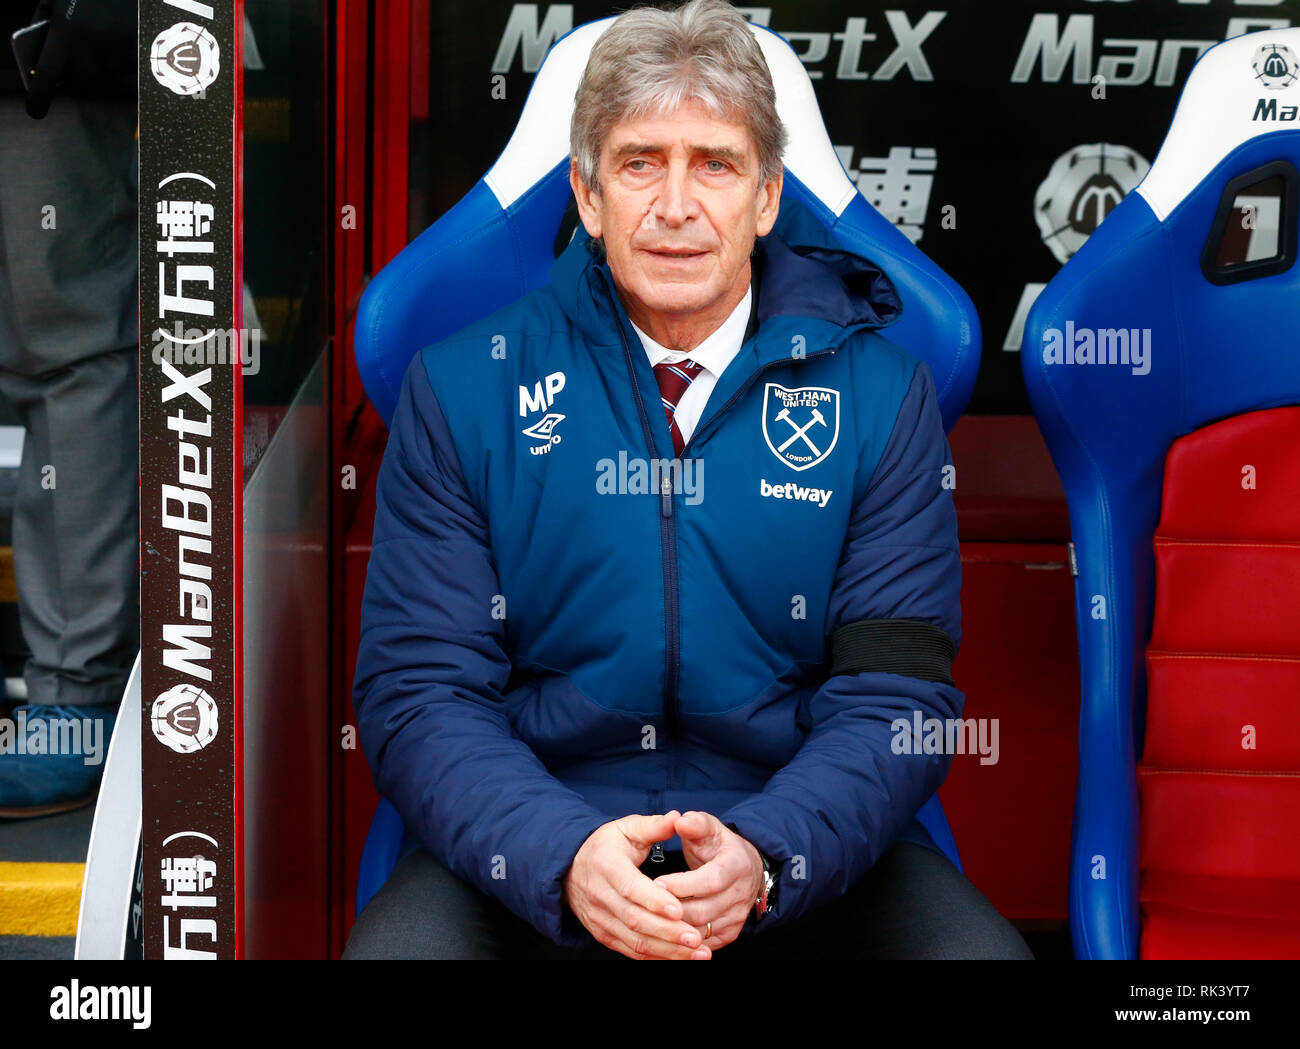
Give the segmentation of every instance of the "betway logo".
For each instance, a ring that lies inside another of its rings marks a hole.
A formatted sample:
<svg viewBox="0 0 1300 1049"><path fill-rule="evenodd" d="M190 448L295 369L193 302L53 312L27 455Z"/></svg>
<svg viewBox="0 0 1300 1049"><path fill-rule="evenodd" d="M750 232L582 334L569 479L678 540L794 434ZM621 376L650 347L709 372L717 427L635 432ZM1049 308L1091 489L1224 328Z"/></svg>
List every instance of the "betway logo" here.
<svg viewBox="0 0 1300 1049"><path fill-rule="evenodd" d="M1060 14L1038 13L1033 16L1010 79L1011 83L1027 83L1040 68L1040 80L1046 84L1062 81L1067 65L1071 67L1071 81L1076 84L1090 84L1094 75L1102 77L1108 86L1135 86L1151 82L1156 86L1172 86L1177 80L1180 64L1188 68L1219 40L1169 39L1164 40L1104 37L1100 41L1103 52L1094 65L1097 42L1096 16L1092 14L1070 14L1062 27ZM1288 27L1291 21L1283 18L1235 17L1229 19L1224 39L1261 29Z"/></svg>
<svg viewBox="0 0 1300 1049"><path fill-rule="evenodd" d="M807 488L792 482L781 484L772 484L765 479L760 478L760 496L769 498L788 499L812 502L820 508L825 508L834 490L825 490L818 488Z"/></svg>
<svg viewBox="0 0 1300 1049"><path fill-rule="evenodd" d="M864 46L876 42L880 34L868 31L868 17L846 17L842 32L823 32L778 30L804 61L811 79L820 79L824 72L815 66L830 54L832 40L840 45L834 77L840 80L889 80L905 69L915 81L931 81L935 79L921 46L945 18L947 11L926 11L914 25L903 10L885 10L883 16L893 40L893 48L874 69L864 69ZM547 4L544 16L538 3L520 3L513 5L491 67L492 74L509 73L519 57L523 73L536 73L550 45L574 27L574 7L570 4ZM754 24L767 26L772 8L736 6Z"/></svg>

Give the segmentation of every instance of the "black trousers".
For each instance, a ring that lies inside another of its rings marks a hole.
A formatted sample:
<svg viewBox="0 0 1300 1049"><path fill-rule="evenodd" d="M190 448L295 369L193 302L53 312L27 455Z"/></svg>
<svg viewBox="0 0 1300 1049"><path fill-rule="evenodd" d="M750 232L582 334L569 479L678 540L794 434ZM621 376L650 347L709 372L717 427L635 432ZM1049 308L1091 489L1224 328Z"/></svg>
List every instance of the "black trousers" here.
<svg viewBox="0 0 1300 1049"><path fill-rule="evenodd" d="M786 925L743 936L714 953L713 959L1032 959L1033 954L1014 928L947 858L923 846L904 841L893 846L848 893ZM584 950L559 947L493 899L450 873L421 849L405 858L357 920L343 955L344 959L494 959L579 960L620 959L624 956L598 944ZM678 864L645 864L642 869L652 876L683 868Z"/></svg>

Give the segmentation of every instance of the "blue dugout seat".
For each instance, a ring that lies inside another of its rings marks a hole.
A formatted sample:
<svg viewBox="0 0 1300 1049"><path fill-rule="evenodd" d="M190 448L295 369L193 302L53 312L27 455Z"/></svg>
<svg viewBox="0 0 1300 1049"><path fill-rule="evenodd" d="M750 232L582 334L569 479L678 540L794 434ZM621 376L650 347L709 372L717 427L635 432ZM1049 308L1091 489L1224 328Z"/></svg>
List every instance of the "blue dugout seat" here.
<svg viewBox="0 0 1300 1049"><path fill-rule="evenodd" d="M1077 569L1076 612L1082 695L1069 902L1074 953L1081 958L1300 957L1300 732L1296 718L1300 687L1300 407L1300 269L1295 266L1300 145L1300 28L1241 35L1207 50L1189 75L1168 134L1151 169L1045 288L1027 317L1021 362L1031 402L1066 490Z"/></svg>
<svg viewBox="0 0 1300 1049"><path fill-rule="evenodd" d="M577 27L553 44L536 76L518 124L499 159L466 196L411 243L374 277L360 302L355 337L356 360L369 397L385 421L390 421L407 365L418 351L547 283L555 255L555 242L570 200L568 135L575 93L592 46L614 19L608 18ZM965 408L974 385L980 354L980 327L973 305L966 293L861 196L841 165L821 117L811 81L791 46L775 32L755 24L753 30L773 75L778 111L789 132L782 203L802 205L843 244L877 262L898 289L903 312L886 337L927 362L934 376L945 427L950 429ZM381 886L403 854L415 847L388 801L381 801L366 841L357 888L358 913ZM960 866L956 846L936 794L917 814L937 844Z"/></svg>

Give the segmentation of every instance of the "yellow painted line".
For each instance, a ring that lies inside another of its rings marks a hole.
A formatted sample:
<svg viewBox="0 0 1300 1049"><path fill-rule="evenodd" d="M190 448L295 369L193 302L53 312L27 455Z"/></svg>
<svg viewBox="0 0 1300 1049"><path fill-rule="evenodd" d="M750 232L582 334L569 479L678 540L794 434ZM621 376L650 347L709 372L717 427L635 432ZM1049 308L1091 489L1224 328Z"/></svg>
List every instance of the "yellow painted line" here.
<svg viewBox="0 0 1300 1049"><path fill-rule="evenodd" d="M0 862L0 935L53 936L72 936L76 934L78 912L85 869L85 863L46 863Z"/></svg>

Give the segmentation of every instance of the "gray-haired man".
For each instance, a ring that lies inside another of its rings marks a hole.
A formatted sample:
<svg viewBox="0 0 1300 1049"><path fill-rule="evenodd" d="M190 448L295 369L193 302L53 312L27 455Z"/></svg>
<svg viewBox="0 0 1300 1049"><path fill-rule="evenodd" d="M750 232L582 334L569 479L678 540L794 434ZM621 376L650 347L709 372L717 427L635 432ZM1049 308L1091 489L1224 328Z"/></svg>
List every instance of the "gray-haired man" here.
<svg viewBox="0 0 1300 1049"><path fill-rule="evenodd" d="M380 478L355 692L361 736L379 786L421 841L358 920L347 957L760 957L1028 957L1024 941L936 848L914 815L944 779L951 756L894 754L890 726L904 712L957 718L964 700L948 674L959 634L960 567L951 494L940 485L948 454L929 369L873 332L898 312L898 300L878 267L841 249L808 217L815 252L797 250L777 236L784 137L769 71L745 20L721 0L696 0L673 12L638 8L618 18L594 46L574 105L570 177L584 229L554 265L551 284L419 355L408 373ZM670 488L614 499L589 481L592 463L647 453L708 468L708 497L692 502ZM543 456L521 440L517 390L535 374L553 377L557 397ZM515 332L506 367L480 352L493 331ZM508 618L492 617L493 594L508 596ZM764 444L767 407L781 436Z"/></svg>

